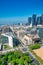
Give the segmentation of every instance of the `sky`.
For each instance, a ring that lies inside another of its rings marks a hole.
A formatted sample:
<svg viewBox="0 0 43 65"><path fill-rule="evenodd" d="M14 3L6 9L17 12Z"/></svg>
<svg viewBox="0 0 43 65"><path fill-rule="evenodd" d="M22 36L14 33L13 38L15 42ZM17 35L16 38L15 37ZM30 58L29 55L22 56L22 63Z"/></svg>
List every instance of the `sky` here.
<svg viewBox="0 0 43 65"><path fill-rule="evenodd" d="M23 22L27 22L29 16L33 16L31 15L35 14L39 15L43 14L43 0L0 0L0 24L11 24L21 22L22 23Z"/></svg>

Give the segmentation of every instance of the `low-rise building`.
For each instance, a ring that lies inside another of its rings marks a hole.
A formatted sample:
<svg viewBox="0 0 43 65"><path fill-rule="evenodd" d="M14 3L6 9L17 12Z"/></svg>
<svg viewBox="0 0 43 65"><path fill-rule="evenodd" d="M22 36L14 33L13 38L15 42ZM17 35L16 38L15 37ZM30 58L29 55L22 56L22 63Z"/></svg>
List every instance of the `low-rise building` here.
<svg viewBox="0 0 43 65"><path fill-rule="evenodd" d="M26 35L25 35L23 39L23 43L28 46L29 45L39 42L40 42L40 38L37 34L35 35L28 34Z"/></svg>
<svg viewBox="0 0 43 65"><path fill-rule="evenodd" d="M27 35L25 35L23 41L24 45L28 45L32 44L32 41L31 36Z"/></svg>
<svg viewBox="0 0 43 65"><path fill-rule="evenodd" d="M23 38L26 32L25 30L19 30L17 31L16 32L18 38Z"/></svg>

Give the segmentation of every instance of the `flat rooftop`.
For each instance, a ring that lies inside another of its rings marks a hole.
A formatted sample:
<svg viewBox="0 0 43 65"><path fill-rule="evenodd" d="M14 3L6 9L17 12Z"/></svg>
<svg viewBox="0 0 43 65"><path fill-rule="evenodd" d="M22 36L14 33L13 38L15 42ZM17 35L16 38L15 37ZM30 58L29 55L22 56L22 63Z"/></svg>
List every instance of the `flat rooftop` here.
<svg viewBox="0 0 43 65"><path fill-rule="evenodd" d="M43 48L39 48L41 49L32 50L36 53L36 55L42 59L43 61Z"/></svg>
<svg viewBox="0 0 43 65"><path fill-rule="evenodd" d="M13 37L15 36L11 33L4 33L1 35L9 37Z"/></svg>

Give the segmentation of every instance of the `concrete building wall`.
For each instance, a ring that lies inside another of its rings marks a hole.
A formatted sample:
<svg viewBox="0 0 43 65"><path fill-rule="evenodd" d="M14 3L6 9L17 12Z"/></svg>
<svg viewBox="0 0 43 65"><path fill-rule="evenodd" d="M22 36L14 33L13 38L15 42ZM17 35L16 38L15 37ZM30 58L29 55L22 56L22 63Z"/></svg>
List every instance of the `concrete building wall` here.
<svg viewBox="0 0 43 65"><path fill-rule="evenodd" d="M2 41L3 45L10 45L8 46L13 47L13 37L6 34L2 34Z"/></svg>
<svg viewBox="0 0 43 65"><path fill-rule="evenodd" d="M18 38L23 38L25 34L25 31L24 30L20 30L16 32Z"/></svg>
<svg viewBox="0 0 43 65"><path fill-rule="evenodd" d="M10 47L14 48L13 47L13 38L12 37L8 37L9 42L8 42Z"/></svg>
<svg viewBox="0 0 43 65"><path fill-rule="evenodd" d="M31 45L32 43L32 38L30 38L26 36L24 37L24 41L23 41L25 45Z"/></svg>

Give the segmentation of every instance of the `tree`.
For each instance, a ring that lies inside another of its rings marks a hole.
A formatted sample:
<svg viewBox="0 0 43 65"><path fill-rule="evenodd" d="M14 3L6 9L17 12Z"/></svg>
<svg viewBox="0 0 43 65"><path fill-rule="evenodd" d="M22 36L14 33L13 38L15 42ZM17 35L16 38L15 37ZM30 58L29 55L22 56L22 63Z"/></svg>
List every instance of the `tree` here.
<svg viewBox="0 0 43 65"><path fill-rule="evenodd" d="M24 56L24 60L28 63L30 63L32 61L30 57L28 56Z"/></svg>
<svg viewBox="0 0 43 65"><path fill-rule="evenodd" d="M11 62L12 60L12 55L9 55L8 58L8 62Z"/></svg>
<svg viewBox="0 0 43 65"><path fill-rule="evenodd" d="M32 50L40 48L40 44L36 43L38 44L35 44L30 46L30 50Z"/></svg>
<svg viewBox="0 0 43 65"><path fill-rule="evenodd" d="M22 56L19 60L19 64L22 65L24 65L24 58Z"/></svg>

